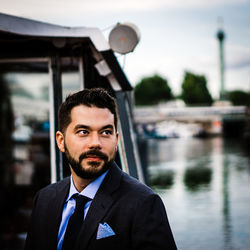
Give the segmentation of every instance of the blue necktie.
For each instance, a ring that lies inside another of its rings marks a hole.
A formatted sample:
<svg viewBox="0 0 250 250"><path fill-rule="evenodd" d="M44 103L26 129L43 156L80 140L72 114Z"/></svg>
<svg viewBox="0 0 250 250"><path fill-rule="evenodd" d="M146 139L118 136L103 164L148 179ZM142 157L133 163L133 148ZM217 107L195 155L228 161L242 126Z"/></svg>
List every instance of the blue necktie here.
<svg viewBox="0 0 250 250"><path fill-rule="evenodd" d="M70 250L74 249L75 244L82 225L84 220L84 206L87 202L91 200L91 199L82 195L76 194L72 196L75 199L76 203L75 209L74 212L70 218L68 223L64 237L62 248L62 250Z"/></svg>

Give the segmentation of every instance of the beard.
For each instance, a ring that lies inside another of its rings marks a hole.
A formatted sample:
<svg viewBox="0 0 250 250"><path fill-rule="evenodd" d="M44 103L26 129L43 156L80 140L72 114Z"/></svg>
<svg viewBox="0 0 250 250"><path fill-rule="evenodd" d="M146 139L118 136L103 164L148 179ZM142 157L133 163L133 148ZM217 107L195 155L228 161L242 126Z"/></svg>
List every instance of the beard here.
<svg viewBox="0 0 250 250"><path fill-rule="evenodd" d="M87 151L88 152L83 153L80 155L78 160L74 159L70 154L66 146L67 145L64 145L65 149L65 155L67 160L73 171L74 171L76 175L84 179L94 179L98 177L108 170L114 162L116 152L114 155L110 160L108 160L108 156L100 151L95 149ZM99 167L102 163L93 161L89 161L86 163L92 167L89 168L84 168L81 164L82 160L86 159L88 156L92 156L93 155L97 156L103 160L103 166L99 168Z"/></svg>

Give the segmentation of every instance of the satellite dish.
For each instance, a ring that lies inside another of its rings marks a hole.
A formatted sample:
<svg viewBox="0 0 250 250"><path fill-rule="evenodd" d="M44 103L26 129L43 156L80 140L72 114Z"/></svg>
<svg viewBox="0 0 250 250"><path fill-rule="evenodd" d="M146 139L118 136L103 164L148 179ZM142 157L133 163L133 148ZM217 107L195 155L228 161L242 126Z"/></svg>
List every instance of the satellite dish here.
<svg viewBox="0 0 250 250"><path fill-rule="evenodd" d="M139 30L134 24L130 23L124 23L122 24L118 23L111 31L109 35L109 43L112 50L118 53L122 54L126 54L133 51L138 43L140 39L140 35Z"/></svg>

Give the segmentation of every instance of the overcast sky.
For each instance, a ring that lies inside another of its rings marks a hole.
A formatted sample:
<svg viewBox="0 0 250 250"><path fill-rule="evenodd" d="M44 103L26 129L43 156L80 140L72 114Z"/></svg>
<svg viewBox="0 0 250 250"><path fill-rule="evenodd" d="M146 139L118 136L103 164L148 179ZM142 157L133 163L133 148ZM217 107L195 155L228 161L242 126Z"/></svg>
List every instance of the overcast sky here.
<svg viewBox="0 0 250 250"><path fill-rule="evenodd" d="M181 85L185 71L190 71L197 74L205 75L208 81L208 87L214 97L218 97L220 85L219 76L219 59L218 42L216 38L218 27L218 18L223 19L223 28L226 35L225 44L225 62L226 66L225 77L225 84L227 90L240 89L250 91L250 0L128 0L124 1L114 0L39 0L0 0L0 12L67 26L79 26L96 27L103 31L106 38L114 24L126 22L132 22L139 28L141 35L140 41L134 52L126 55L125 73L133 86L143 77L158 73L167 79L174 93L179 94L181 89ZM122 65L123 57L118 55Z"/></svg>

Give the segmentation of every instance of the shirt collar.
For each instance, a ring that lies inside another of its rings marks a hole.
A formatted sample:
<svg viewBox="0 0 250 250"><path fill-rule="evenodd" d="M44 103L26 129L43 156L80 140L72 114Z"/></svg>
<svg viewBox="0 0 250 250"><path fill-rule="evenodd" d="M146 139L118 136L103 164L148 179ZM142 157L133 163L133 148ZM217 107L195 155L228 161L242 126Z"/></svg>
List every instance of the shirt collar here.
<svg viewBox="0 0 250 250"><path fill-rule="evenodd" d="M69 194L67 198L66 202L68 202L74 194L80 194L85 196L91 199L93 199L103 181L105 177L109 170L108 170L105 172L104 173L89 184L88 184L86 188L83 189L81 193L79 193L75 187L73 181L72 176L71 174L70 181L70 187Z"/></svg>

